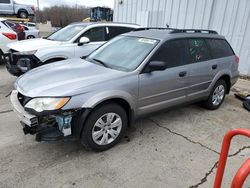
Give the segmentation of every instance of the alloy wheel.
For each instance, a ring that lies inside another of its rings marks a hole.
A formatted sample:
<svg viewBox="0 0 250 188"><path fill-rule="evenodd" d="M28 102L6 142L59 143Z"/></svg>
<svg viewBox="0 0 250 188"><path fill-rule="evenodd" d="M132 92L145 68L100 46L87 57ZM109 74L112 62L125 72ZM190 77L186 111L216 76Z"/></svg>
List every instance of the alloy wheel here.
<svg viewBox="0 0 250 188"><path fill-rule="evenodd" d="M218 85L215 89L213 93L212 100L212 102L214 106L218 106L222 101L224 97L225 93L225 89L223 85Z"/></svg>
<svg viewBox="0 0 250 188"><path fill-rule="evenodd" d="M99 145L107 145L113 142L119 135L121 131L122 127L122 120L120 116L118 114L114 113L107 113L103 115L95 122L95 123L92 130L92 138L95 143Z"/></svg>

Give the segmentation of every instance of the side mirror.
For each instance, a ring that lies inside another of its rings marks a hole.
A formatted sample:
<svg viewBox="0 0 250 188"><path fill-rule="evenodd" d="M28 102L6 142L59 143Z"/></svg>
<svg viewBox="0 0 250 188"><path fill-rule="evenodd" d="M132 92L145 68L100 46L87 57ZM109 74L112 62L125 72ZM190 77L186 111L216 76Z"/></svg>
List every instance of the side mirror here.
<svg viewBox="0 0 250 188"><path fill-rule="evenodd" d="M81 37L78 43L79 47L80 46L84 44L86 44L90 42L89 38L85 37Z"/></svg>
<svg viewBox="0 0 250 188"><path fill-rule="evenodd" d="M162 61L151 61L147 66L146 72L150 73L148 72L158 71L162 71L166 69L167 67L166 68L166 63Z"/></svg>

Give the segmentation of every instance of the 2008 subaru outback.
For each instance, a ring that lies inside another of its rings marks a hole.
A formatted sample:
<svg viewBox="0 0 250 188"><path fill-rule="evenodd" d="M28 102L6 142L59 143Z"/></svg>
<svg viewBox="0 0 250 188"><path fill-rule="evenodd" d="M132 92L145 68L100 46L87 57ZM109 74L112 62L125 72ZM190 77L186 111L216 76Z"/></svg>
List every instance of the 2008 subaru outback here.
<svg viewBox="0 0 250 188"><path fill-rule="evenodd" d="M31 71L22 76L15 82L15 89L11 95L11 100L15 110L20 118L23 126L24 133L36 134L37 140L57 140L66 137L79 138L84 145L95 150L105 150L116 144L122 137L127 126L140 116L172 106L192 101L203 101L208 109L217 109L223 102L225 95L229 93L230 88L237 80L239 74L238 69L238 58L224 37L219 35L215 31L201 30L189 30L140 28L140 30L121 35L108 42L84 59L70 59L63 62L46 65Z"/></svg>

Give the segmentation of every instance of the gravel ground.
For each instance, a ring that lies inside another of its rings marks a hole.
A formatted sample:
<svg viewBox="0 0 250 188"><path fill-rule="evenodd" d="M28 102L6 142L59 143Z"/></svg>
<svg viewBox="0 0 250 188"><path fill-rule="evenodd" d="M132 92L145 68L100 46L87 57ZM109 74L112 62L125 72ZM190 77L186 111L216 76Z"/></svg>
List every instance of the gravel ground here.
<svg viewBox="0 0 250 188"><path fill-rule="evenodd" d="M23 135L19 122L10 105L9 98L4 97L11 91L15 78L7 73L4 66L0 66L0 164L0 187L54 187L138 187L165 187L178 188L189 187L195 188L199 187L206 188L212 188L222 140L225 133L232 128L244 127L245 128L250 128L250 119L249 112L242 108L241 102L234 97L232 92L226 99L221 108L215 111L209 111L204 109L198 105L191 105L156 114L140 120L132 127L128 130L124 139L115 147L107 151L99 153L84 150L78 142L35 142L34 137ZM223 182L223 187L229 187L233 177L239 167L250 155L250 143L248 138L238 137L233 140ZM245 80L239 80L235 88L243 90L250 90L250 82ZM245 184L246 188L250 188L250 176Z"/></svg>

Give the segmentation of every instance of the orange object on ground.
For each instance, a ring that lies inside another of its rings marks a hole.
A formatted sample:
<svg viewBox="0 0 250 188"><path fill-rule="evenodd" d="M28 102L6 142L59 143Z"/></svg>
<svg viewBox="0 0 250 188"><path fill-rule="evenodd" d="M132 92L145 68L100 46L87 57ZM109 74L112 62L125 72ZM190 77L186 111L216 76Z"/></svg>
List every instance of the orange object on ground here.
<svg viewBox="0 0 250 188"><path fill-rule="evenodd" d="M218 166L214 184L214 188L220 188L221 186L222 181L226 164L229 150L232 138L237 135L242 135L250 138L250 130L248 129L240 128L238 129L234 129L228 132L224 137L221 150ZM237 172L233 180L233 182L231 188L241 188L247 176L249 175L250 171L250 157L240 168Z"/></svg>
<svg viewBox="0 0 250 188"><path fill-rule="evenodd" d="M243 164L237 172L233 180L231 188L238 188L243 186L244 182L249 174L250 174L250 158L248 159L247 160L244 164L243 162Z"/></svg>

